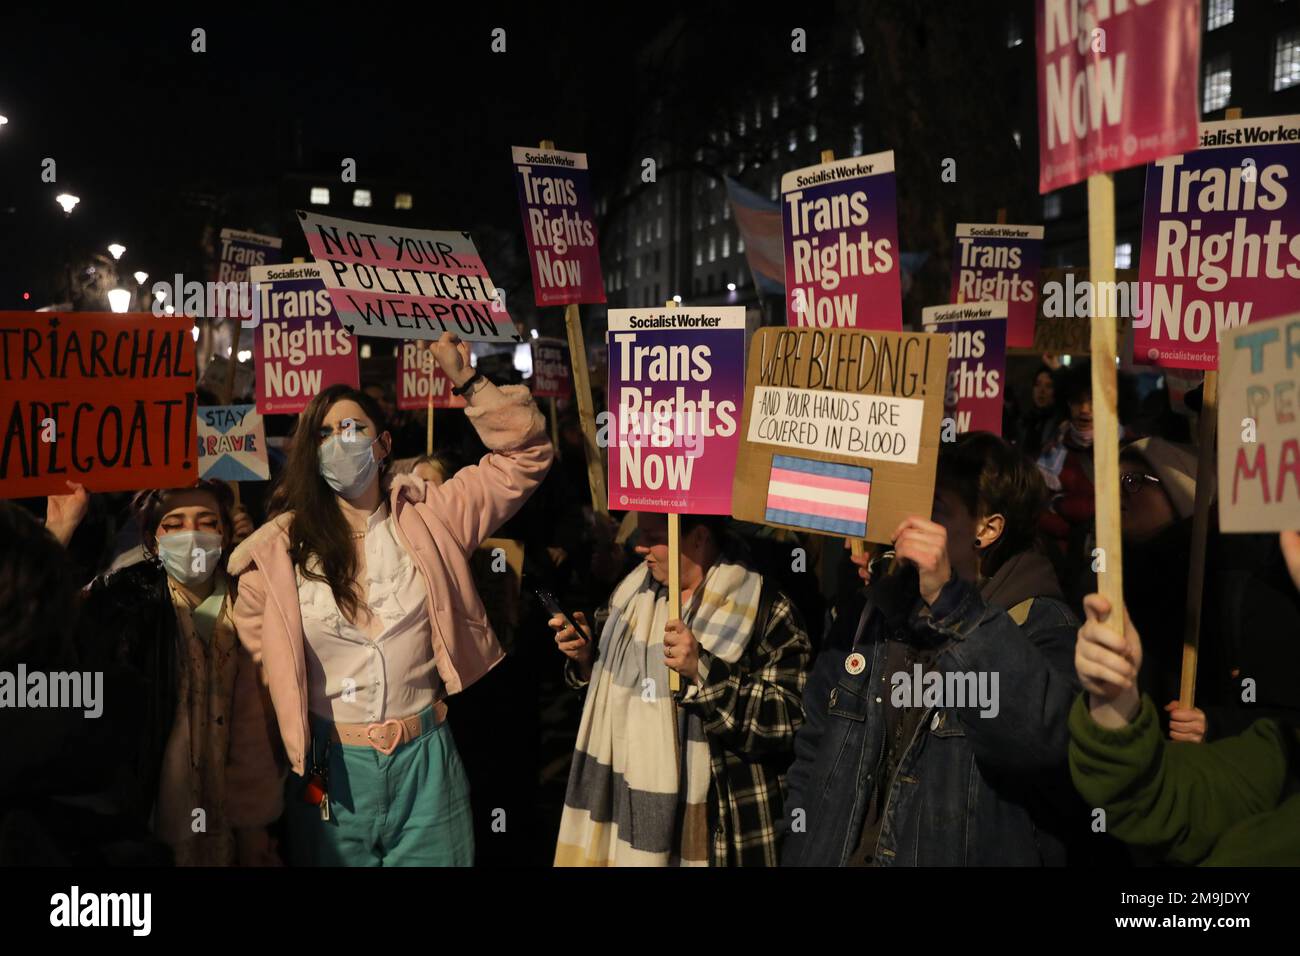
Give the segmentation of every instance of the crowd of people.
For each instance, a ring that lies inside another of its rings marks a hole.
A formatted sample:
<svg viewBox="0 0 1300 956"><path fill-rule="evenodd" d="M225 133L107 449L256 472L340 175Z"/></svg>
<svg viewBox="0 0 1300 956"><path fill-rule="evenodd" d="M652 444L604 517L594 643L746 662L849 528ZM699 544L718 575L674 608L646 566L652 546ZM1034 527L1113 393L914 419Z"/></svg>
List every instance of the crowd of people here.
<svg viewBox="0 0 1300 956"><path fill-rule="evenodd" d="M102 710L0 705L0 864L392 866L552 862L556 865L849 866L1300 862L1300 535L1222 535L1211 527L1203 589L1187 593L1195 493L1198 455L1188 442L1196 395L1177 408L1159 382L1131 380L1120 401L1124 614L1096 594L1091 379L1086 363L1043 362L1008 407L1002 437L976 432L941 446L932 513L908 516L886 546L855 550L845 542L699 514L680 517L680 616L670 615L667 516L655 513L604 514L591 508L581 430L573 416L549 425L523 384L493 385L452 335L435 344L435 358L469 404L438 419L439 452L426 456L424 424L397 412L383 386L325 388L287 428L267 489L209 481L115 496L77 485L43 502L0 502L0 674L100 674ZM551 813L541 793L543 710L567 719L567 786ZM1183 639L1189 613L1202 621L1195 705L1179 703ZM523 555L512 575L505 544Z"/></svg>

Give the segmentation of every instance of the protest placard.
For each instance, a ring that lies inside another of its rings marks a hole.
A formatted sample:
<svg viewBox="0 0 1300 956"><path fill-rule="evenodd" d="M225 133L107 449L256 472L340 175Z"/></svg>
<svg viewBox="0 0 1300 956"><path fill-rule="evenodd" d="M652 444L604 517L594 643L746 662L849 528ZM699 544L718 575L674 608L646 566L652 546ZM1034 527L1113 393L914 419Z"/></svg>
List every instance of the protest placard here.
<svg viewBox="0 0 1300 956"><path fill-rule="evenodd" d="M351 221L298 211L310 251L320 267L340 324L355 335L408 339L437 339L448 330L466 340L515 343L522 341L472 241L468 232L419 230Z"/></svg>
<svg viewBox="0 0 1300 956"><path fill-rule="evenodd" d="M198 411L197 433L198 439L198 478L232 481L257 481L270 479L262 414L258 413L254 405L230 405L226 406L199 406Z"/></svg>
<svg viewBox="0 0 1300 956"><path fill-rule="evenodd" d="M512 151L525 236L537 306L606 302L600 264L594 206L585 154L530 147L513 147Z"/></svg>
<svg viewBox="0 0 1300 956"><path fill-rule="evenodd" d="M1038 283L1042 252L1043 226L995 224L958 224L955 233L956 242L952 262L951 300L958 304L982 301L1002 301L1007 303L1007 347L1032 347L1034 340L1034 328L1038 307Z"/></svg>
<svg viewBox="0 0 1300 956"><path fill-rule="evenodd" d="M922 327L927 332L947 333L949 337L949 356L945 402L945 417L952 419L957 434L973 431L987 431L1001 436L1003 408L1005 403L1005 373L1008 305L1005 301L930 307L922 310Z"/></svg>
<svg viewBox="0 0 1300 956"><path fill-rule="evenodd" d="M548 338L541 338L533 340L533 367L532 392L535 397L565 399L569 398L573 392L567 344L563 340Z"/></svg>
<svg viewBox="0 0 1300 956"><path fill-rule="evenodd" d="M1198 98L1200 31L1198 0L1162 0L1158 3L1117 0L1039 0L1036 16L1040 190L1043 194L1080 181L1090 175L1146 163L1166 155L1194 148L1200 105Z"/></svg>
<svg viewBox="0 0 1300 956"><path fill-rule="evenodd" d="M397 406L399 410L425 410L429 408L462 408L467 406L467 400L452 393L454 384L437 363L431 350L425 347L423 342L402 342L399 352L397 391Z"/></svg>
<svg viewBox="0 0 1300 956"><path fill-rule="evenodd" d="M241 282L248 281L250 268L278 263L281 257L282 240L278 237L268 236L243 230L223 228L219 235L219 246L217 258L216 281L223 283ZM236 315L231 310L227 315Z"/></svg>
<svg viewBox="0 0 1300 956"><path fill-rule="evenodd" d="M750 343L741 445L734 477L733 515L741 520L887 543L898 524L908 515L931 515L947 370L948 336L941 334L872 331L761 328Z"/></svg>
<svg viewBox="0 0 1300 956"><path fill-rule="evenodd" d="M902 329L901 282L899 262L894 153L890 151L867 156L828 162L783 174L781 185L788 325L798 327L854 327L897 331Z"/></svg>
<svg viewBox="0 0 1300 956"><path fill-rule="evenodd" d="M96 492L193 485L195 478L195 360L191 318L134 313L0 312L0 422L4 430L0 446L0 497L13 498L67 493L66 480L80 482Z"/></svg>
<svg viewBox="0 0 1300 956"><path fill-rule="evenodd" d="M739 439L738 425L744 389L744 307L737 306L610 310L608 338L609 374L608 404L613 417L608 447L609 507L613 509L700 514L730 514L733 476Z"/></svg>
<svg viewBox="0 0 1300 956"><path fill-rule="evenodd" d="M317 264L297 263L292 265L257 267L250 270L250 280L255 283L256 325L253 334L253 366L255 370L257 411L263 414L290 414L302 412L314 396L333 384L359 385L357 340L339 325Z"/></svg>
<svg viewBox="0 0 1300 956"><path fill-rule="evenodd" d="M1300 179L1300 115L1249 120L1239 119L1202 124L1198 150L1159 158L1147 170L1140 266L1141 288L1150 290L1149 316L1136 327L1135 360L1168 367L1215 369L1218 341L1224 330L1293 312L1300 301L1300 189L1290 185Z"/></svg>
<svg viewBox="0 0 1300 956"><path fill-rule="evenodd" d="M1221 532L1274 532L1300 529L1300 312L1224 331L1219 359L1218 450L1219 523Z"/></svg>

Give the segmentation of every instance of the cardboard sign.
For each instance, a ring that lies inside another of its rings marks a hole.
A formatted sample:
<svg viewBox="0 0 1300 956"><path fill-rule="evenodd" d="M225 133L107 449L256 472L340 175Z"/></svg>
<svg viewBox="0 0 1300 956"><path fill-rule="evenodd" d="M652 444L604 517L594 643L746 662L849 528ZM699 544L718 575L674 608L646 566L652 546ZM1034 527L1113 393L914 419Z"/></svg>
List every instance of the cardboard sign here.
<svg viewBox="0 0 1300 956"><path fill-rule="evenodd" d="M609 373L608 404L613 417L608 450L609 504L610 509L701 514L731 514L732 479L739 442L738 423L744 394L744 306L698 308L610 310L608 335Z"/></svg>
<svg viewBox="0 0 1300 956"><path fill-rule="evenodd" d="M593 200L585 154L528 147L512 147L516 179L537 306L545 306L578 303L602 303L606 301L601 270Z"/></svg>
<svg viewBox="0 0 1300 956"><path fill-rule="evenodd" d="M256 406L259 413L301 413L315 396L333 384L359 385L357 341L338 324L318 266L312 262L281 266L257 267L250 271L250 279L256 284L257 326L253 333L253 365L256 377Z"/></svg>
<svg viewBox="0 0 1300 956"><path fill-rule="evenodd" d="M568 347L563 340L548 338L540 338L533 341L533 366L532 389L533 395L538 398L568 399L573 393Z"/></svg>
<svg viewBox="0 0 1300 956"><path fill-rule="evenodd" d="M1137 281L1137 269L1116 270L1114 284L1100 284L1094 291L1086 268L1063 269L1042 269L1040 275L1040 290L1032 350L1036 354L1089 354L1091 350L1090 322L1095 298L1102 300L1098 305L1117 320L1117 336L1121 339L1131 334L1134 312L1140 311L1141 291Z"/></svg>
<svg viewBox="0 0 1300 956"><path fill-rule="evenodd" d="M740 520L885 542L905 516L931 514L948 360L948 337L942 334L767 328L757 330L750 345L741 447L734 478L733 515ZM823 468L824 463L848 468Z"/></svg>
<svg viewBox="0 0 1300 956"><path fill-rule="evenodd" d="M437 340L446 331L456 332L464 340L515 343L522 341L468 233L409 229L340 219L298 211L310 251L320 267L340 323L353 334L388 338Z"/></svg>
<svg viewBox="0 0 1300 956"><path fill-rule="evenodd" d="M1226 330L1221 341L1218 434L1218 488L1220 529L1225 532L1274 532L1300 529L1300 312L1252 324L1248 327Z"/></svg>
<svg viewBox="0 0 1300 956"><path fill-rule="evenodd" d="M1200 29L1198 0L1038 0L1036 22L1041 194L1082 181L1089 175L1151 162L1159 157L1194 148L1200 107L1198 96Z"/></svg>
<svg viewBox="0 0 1300 956"><path fill-rule="evenodd" d="M431 394L434 408L462 408L467 406L467 400L452 393L453 383L437 363L431 350L425 347L423 342L403 342L399 351L397 391L397 409L407 411L428 409Z"/></svg>
<svg viewBox="0 0 1300 956"><path fill-rule="evenodd" d="M1136 325L1135 360L1168 367L1214 369L1218 353L1217 342L1226 329L1291 313L1300 301L1300 115L1202 124L1199 149L1194 152L1163 157L1148 167L1140 264L1142 287L1151 289L1148 320Z"/></svg>
<svg viewBox="0 0 1300 956"><path fill-rule="evenodd" d="M902 329L901 286L893 151L812 166L784 174L781 182L788 325L798 327L854 327L897 331Z"/></svg>
<svg viewBox="0 0 1300 956"><path fill-rule="evenodd" d="M253 405L230 405L226 406L200 406L197 411L198 459L199 478L233 481L256 481L270 479L263 419Z"/></svg>
<svg viewBox="0 0 1300 956"><path fill-rule="evenodd" d="M249 281L249 270L254 267L279 263L281 256L282 239L241 230L223 228L219 235L216 281L224 283ZM237 313L227 312L232 315Z"/></svg>
<svg viewBox="0 0 1300 956"><path fill-rule="evenodd" d="M952 265L951 299L956 303L998 301L1007 302L1007 344L1011 347L1032 347L1038 306L1038 281L1042 254L1043 226L991 224L957 224Z"/></svg>
<svg viewBox="0 0 1300 956"><path fill-rule="evenodd" d="M66 480L80 482L93 492L191 486L195 480L195 362L192 318L181 316L155 316L149 313L0 312L0 497L15 498L67 493Z"/></svg>
<svg viewBox="0 0 1300 956"><path fill-rule="evenodd" d="M990 302L985 304L939 306L922 309L922 326L926 332L940 332L949 334L949 355L945 415L954 421L956 432L987 431L1001 436L1004 403L1008 303Z"/></svg>

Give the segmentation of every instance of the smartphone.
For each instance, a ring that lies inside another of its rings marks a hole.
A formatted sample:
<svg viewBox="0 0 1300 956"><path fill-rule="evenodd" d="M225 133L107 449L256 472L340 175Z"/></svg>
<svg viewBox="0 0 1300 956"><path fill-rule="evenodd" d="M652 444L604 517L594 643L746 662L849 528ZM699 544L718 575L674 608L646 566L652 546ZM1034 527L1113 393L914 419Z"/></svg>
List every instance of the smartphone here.
<svg viewBox="0 0 1300 956"><path fill-rule="evenodd" d="M575 633L590 641L590 635L587 628L579 626L571 616L564 611L552 593L545 589L537 588L533 590L542 605L551 616L560 615L567 625L574 629Z"/></svg>

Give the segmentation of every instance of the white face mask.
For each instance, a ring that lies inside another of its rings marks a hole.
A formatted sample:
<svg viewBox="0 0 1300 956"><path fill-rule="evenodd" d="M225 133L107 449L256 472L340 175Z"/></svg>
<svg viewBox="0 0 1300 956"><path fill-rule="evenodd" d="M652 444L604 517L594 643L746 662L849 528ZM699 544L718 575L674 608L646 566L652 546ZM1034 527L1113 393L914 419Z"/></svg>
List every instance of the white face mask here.
<svg viewBox="0 0 1300 956"><path fill-rule="evenodd" d="M206 582L218 568L222 552L222 539L220 534L207 531L179 531L157 537L158 555L169 576L182 585L193 586Z"/></svg>
<svg viewBox="0 0 1300 956"><path fill-rule="evenodd" d="M372 441L359 440L345 441L342 435L334 435L322 442L318 453L320 474L336 493L348 500L359 498L368 488L378 469L378 463L374 456Z"/></svg>

